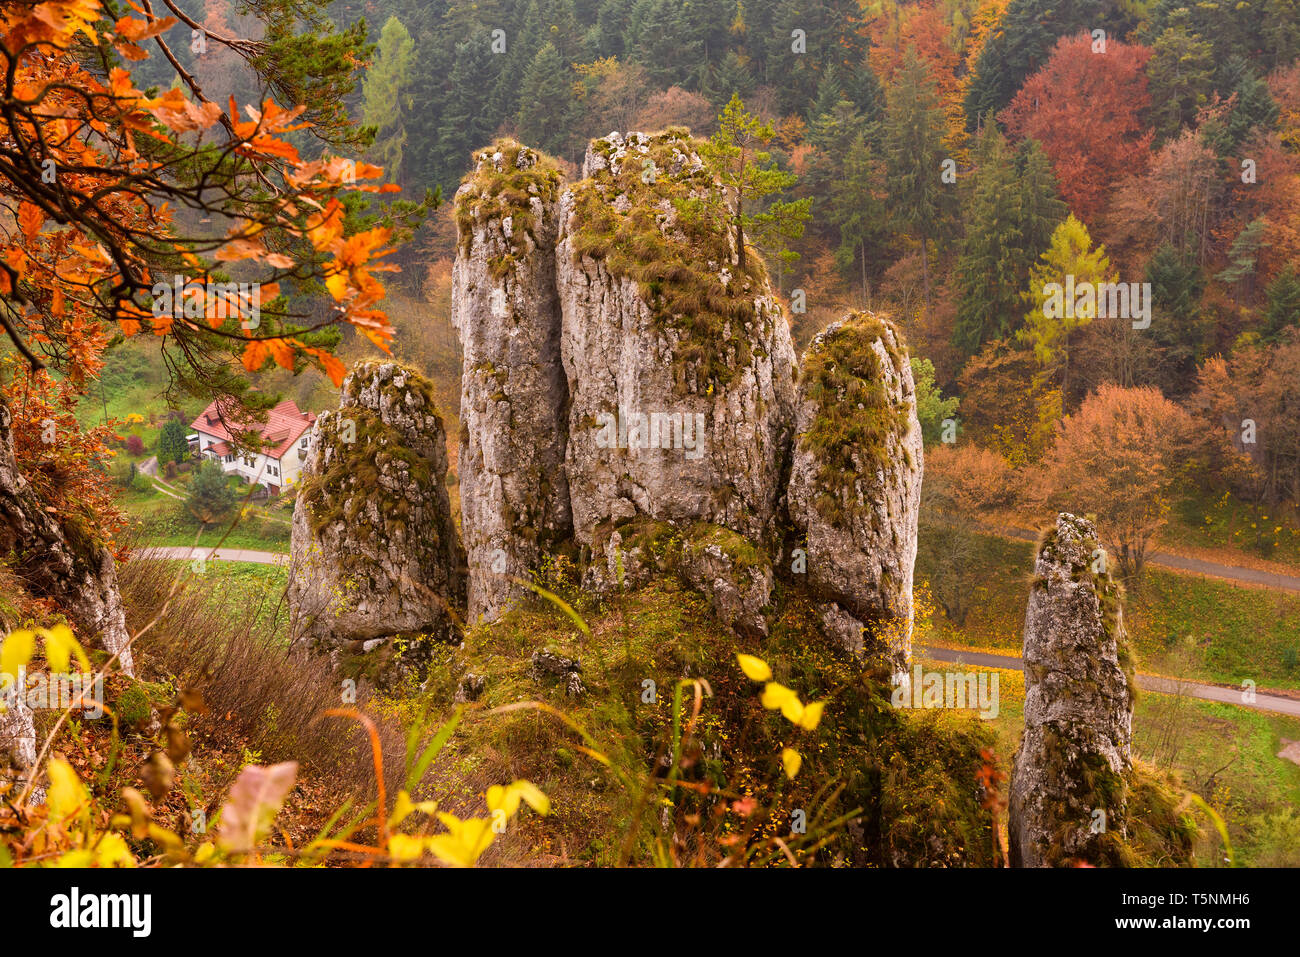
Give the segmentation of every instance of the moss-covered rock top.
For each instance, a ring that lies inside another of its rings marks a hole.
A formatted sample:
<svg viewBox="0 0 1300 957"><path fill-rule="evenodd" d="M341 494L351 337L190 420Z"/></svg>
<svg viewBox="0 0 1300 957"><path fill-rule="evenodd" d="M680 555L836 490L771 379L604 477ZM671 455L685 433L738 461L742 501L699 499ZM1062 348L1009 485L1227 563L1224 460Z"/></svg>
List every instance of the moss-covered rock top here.
<svg viewBox="0 0 1300 957"><path fill-rule="evenodd" d="M870 312L853 312L816 336L804 356L801 374L803 395L816 405L812 422L799 439L805 451L811 452L819 463L818 483L822 489L816 507L828 521L842 510L857 511L856 481L861 472L886 468L910 427L910 406L900 386L908 359L903 336L891 322Z"/></svg>
<svg viewBox="0 0 1300 957"><path fill-rule="evenodd" d="M458 240L462 250L468 251L476 225L490 221L498 222L513 254L493 263L494 273L504 274L527 249L526 236L535 239L540 204L544 207L553 204L558 196L563 177L557 162L545 154L506 137L474 155L475 167L465 176L455 198L455 212L458 228Z"/></svg>
<svg viewBox="0 0 1300 957"><path fill-rule="evenodd" d="M751 331L760 314L755 300L771 296L765 269L758 255L747 256L745 270L738 268L730 207L711 170L699 154L699 143L683 128L671 128L657 134L616 133L591 142L583 167L587 177L571 186L573 198L571 253L576 262L586 256L603 262L612 276L634 280L658 323L679 335L675 354L680 372L692 364L703 373L702 379L723 384L731 381L736 369L751 362Z"/></svg>

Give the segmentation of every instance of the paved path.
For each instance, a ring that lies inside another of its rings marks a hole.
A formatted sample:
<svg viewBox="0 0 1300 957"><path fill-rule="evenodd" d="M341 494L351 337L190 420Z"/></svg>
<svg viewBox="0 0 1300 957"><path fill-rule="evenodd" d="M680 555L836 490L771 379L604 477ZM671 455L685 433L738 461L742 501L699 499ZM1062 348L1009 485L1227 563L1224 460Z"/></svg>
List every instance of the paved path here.
<svg viewBox="0 0 1300 957"><path fill-rule="evenodd" d="M287 566L289 561L289 555L282 553L223 547L215 550L204 546L150 546L134 550L132 557L140 558L190 561L196 559L241 562Z"/></svg>
<svg viewBox="0 0 1300 957"><path fill-rule="evenodd" d="M1300 717L1300 700L1257 692L1255 702L1247 704L1241 700L1241 689L1171 679L1138 673L1136 681L1141 689L1163 693L1181 693L1192 697ZM1017 656L929 646L916 646L916 653L938 661L1022 671L1022 658Z"/></svg>
<svg viewBox="0 0 1300 957"><path fill-rule="evenodd" d="M1149 552L1146 560L1147 564L1179 571L1194 573L1231 581L1238 581L1283 590L1300 592L1300 576L1290 575L1234 566L1162 552ZM1030 530L1007 526L985 526L986 531L1005 537L1034 542L1038 540L1038 533Z"/></svg>

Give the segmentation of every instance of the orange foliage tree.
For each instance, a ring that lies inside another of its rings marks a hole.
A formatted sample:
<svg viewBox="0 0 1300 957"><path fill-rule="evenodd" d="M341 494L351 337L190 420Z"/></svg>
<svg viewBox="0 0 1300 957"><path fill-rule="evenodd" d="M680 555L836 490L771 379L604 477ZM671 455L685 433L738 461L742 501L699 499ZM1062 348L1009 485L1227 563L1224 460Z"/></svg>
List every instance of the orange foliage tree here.
<svg viewBox="0 0 1300 957"><path fill-rule="evenodd" d="M385 291L378 277L393 234L390 226L355 227L343 202L349 193L395 191L395 186L365 185L382 174L379 168L337 156L303 159L292 135L309 127L302 106L285 109L268 98L260 106L212 103L177 60L162 37L178 20L156 15L147 1L114 21L100 0L51 0L41 3L7 4L0 13L0 56L6 79L0 97L0 326L33 375L15 375L6 391L20 436L34 406L65 403L40 383L35 401L18 401L15 382L36 383L36 374L49 366L70 389L79 389L101 369L103 352L114 338L147 333L157 337L169 368L191 372L213 391L237 395L247 387L238 367L252 373L270 362L296 370L313 363L340 384L346 369L330 350L329 326L348 323L386 352L393 330L379 303ZM155 45L173 67L179 82L154 97L135 87L128 64L144 59ZM246 59L262 52L258 42L212 35L208 42L227 44ZM311 294L323 284L329 307L294 310L291 296Z"/></svg>
<svg viewBox="0 0 1300 957"><path fill-rule="evenodd" d="M1187 412L1151 387L1127 388L1105 384L1086 399L1077 413L1066 417L1056 430L1055 443L1041 462L1041 481L1027 483L1027 490L1039 488L1045 505L1094 517L1126 578L1140 574L1149 543L1166 521L1172 489L1188 462L1187 453L1192 446L1195 423Z"/></svg>
<svg viewBox="0 0 1300 957"><path fill-rule="evenodd" d="M1111 187L1129 176L1145 171L1153 132L1145 129L1145 113L1150 101L1144 69L1151 49L1108 38L1104 52L1093 52L1094 41L1087 33L1060 39L1043 69L1031 76L999 117L1018 138L1039 140L1051 160L1062 196L1080 219L1094 224Z"/></svg>

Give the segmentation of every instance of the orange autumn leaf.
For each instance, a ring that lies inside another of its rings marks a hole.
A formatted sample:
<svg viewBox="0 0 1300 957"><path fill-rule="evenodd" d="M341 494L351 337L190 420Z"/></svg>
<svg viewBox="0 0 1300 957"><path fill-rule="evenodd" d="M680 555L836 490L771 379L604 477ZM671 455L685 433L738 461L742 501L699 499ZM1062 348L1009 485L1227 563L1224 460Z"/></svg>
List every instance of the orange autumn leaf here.
<svg viewBox="0 0 1300 957"><path fill-rule="evenodd" d="M18 221L23 235L29 241L34 240L45 220L45 213L35 204L23 201L19 204Z"/></svg>
<svg viewBox="0 0 1300 957"><path fill-rule="evenodd" d="M265 341L256 339L247 341L242 356L242 363L245 369L250 372L256 372L264 365L268 354L268 349Z"/></svg>
<svg viewBox="0 0 1300 957"><path fill-rule="evenodd" d="M341 387L347 372L346 365L337 357L325 350L311 347L304 347L303 351L317 359L322 369L329 377L336 387Z"/></svg>

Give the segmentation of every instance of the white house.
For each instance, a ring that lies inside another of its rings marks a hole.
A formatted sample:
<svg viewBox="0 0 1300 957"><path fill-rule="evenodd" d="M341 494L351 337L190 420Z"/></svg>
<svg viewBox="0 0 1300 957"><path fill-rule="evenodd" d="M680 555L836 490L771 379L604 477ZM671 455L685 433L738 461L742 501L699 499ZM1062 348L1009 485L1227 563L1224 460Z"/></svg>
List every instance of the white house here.
<svg viewBox="0 0 1300 957"><path fill-rule="evenodd" d="M297 482L307 453L311 429L316 419L315 413L301 411L292 400L286 400L271 408L266 423L250 422L246 424L223 417L216 401L210 404L190 426L197 435L197 447L200 455L220 463L224 473L238 474L246 483L264 485L273 493ZM251 431L260 434L263 448L258 452L236 451L232 432L246 436Z"/></svg>

